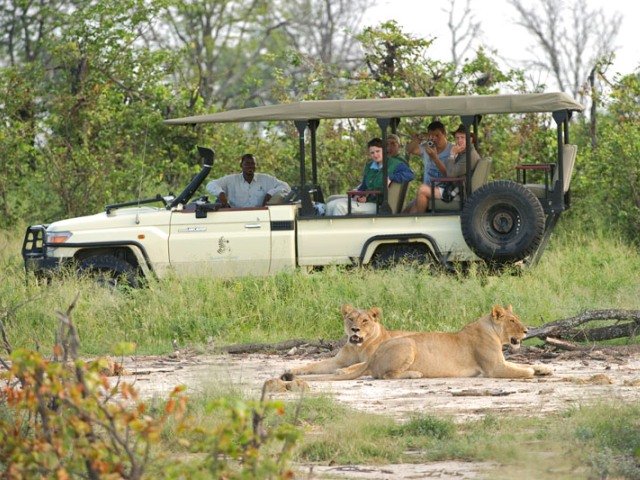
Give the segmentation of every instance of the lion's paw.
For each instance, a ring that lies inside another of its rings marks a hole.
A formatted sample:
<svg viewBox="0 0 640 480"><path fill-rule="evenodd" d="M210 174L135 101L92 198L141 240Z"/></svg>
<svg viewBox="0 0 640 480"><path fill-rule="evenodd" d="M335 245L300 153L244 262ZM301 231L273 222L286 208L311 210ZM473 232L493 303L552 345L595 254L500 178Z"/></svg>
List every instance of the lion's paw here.
<svg viewBox="0 0 640 480"><path fill-rule="evenodd" d="M534 374L538 376L546 376L551 375L553 374L553 370L550 366L544 365L535 365L533 366L534 372Z"/></svg>

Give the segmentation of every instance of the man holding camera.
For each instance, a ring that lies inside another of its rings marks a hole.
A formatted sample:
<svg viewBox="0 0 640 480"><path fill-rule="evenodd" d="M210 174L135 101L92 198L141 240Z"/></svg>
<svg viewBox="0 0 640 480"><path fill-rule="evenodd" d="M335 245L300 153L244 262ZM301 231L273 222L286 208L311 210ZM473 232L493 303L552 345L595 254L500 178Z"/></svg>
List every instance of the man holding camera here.
<svg viewBox="0 0 640 480"><path fill-rule="evenodd" d="M443 123L439 121L433 121L428 125L426 135L422 134L415 136L407 146L407 151L409 154L420 155L423 161L423 183L419 188L416 198L405 211L408 213L421 213L427 210L431 187L431 180L447 175L446 163L449 159L451 155L453 144L447 141L446 129Z"/></svg>

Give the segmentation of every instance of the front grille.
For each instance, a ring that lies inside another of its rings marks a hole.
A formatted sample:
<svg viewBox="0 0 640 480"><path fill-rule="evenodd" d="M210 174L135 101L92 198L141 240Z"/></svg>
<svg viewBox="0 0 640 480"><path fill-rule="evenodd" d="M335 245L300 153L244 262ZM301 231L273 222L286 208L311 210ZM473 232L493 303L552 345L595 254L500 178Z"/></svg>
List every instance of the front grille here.
<svg viewBox="0 0 640 480"><path fill-rule="evenodd" d="M46 225L36 225L32 226L29 226L26 231L22 249L22 255L24 260L37 257L43 257L45 254L44 238L46 230Z"/></svg>

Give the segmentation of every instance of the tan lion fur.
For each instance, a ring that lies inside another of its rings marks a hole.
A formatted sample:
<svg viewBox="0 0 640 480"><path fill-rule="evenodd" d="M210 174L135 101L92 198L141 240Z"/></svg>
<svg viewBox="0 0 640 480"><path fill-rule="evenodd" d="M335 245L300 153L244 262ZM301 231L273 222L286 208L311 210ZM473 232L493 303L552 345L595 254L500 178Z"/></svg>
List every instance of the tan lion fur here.
<svg viewBox="0 0 640 480"><path fill-rule="evenodd" d="M390 379L447 377L470 377L479 376L503 378L531 378L535 375L547 375L552 373L550 368L542 365L530 366L505 361L501 345L510 344L512 348L518 348L527 331L527 329L513 312L510 304L506 309L496 304L492 309L491 313L467 325L460 331L456 333L435 332L419 333L389 339L380 344L369 360L346 372L335 375L325 375L309 378L309 380L352 380L368 373L375 378Z"/></svg>
<svg viewBox="0 0 640 480"><path fill-rule="evenodd" d="M334 373L348 373L361 366L370 358L382 342L394 337L416 333L407 331L387 330L380 322L383 313L379 307L373 307L367 310L357 308L345 303L341 308L343 319L344 331L347 337L347 342L338 352L335 357L323 360L289 370L287 374L298 375L323 374Z"/></svg>

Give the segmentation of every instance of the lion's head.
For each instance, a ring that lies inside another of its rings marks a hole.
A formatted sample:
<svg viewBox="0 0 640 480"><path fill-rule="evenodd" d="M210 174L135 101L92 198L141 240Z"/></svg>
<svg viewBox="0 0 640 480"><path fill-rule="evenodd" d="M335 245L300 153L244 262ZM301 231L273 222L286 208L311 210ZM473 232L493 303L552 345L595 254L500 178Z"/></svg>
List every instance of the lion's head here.
<svg viewBox="0 0 640 480"><path fill-rule="evenodd" d="M495 305L492 310L491 317L492 324L496 333L500 338L502 344L509 344L511 349L515 350L519 349L521 342L525 337L528 330L521 322L518 316L514 314L510 304L506 309L499 305Z"/></svg>
<svg viewBox="0 0 640 480"><path fill-rule="evenodd" d="M345 304L340 308L344 319L344 330L348 338L348 342L353 345L360 346L370 338L379 334L380 330L380 326L379 322L382 314L381 309L377 307L373 307L367 310L357 309L350 305Z"/></svg>

